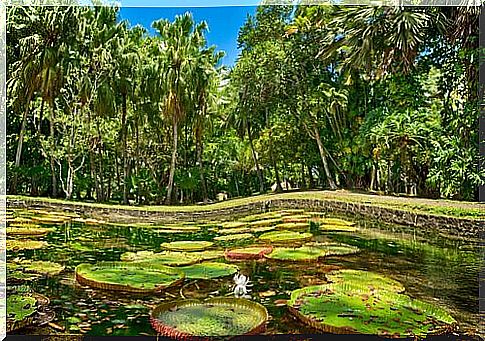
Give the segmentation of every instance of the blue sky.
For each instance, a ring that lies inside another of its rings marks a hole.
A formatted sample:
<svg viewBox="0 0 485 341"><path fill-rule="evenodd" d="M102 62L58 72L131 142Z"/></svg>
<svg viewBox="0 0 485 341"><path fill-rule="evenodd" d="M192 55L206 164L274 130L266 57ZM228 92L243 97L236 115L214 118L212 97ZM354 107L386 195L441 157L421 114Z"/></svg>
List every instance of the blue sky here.
<svg viewBox="0 0 485 341"><path fill-rule="evenodd" d="M216 45L218 50L224 50L226 54L221 63L232 67L238 55L237 38L239 29L246 19L248 14L254 15L256 8L255 6L225 6L221 7L122 7L119 12L120 18L128 20L132 26L139 24L148 29L150 34L156 34L151 25L152 22L161 18L167 19L173 21L177 14L182 14L188 11L192 13L195 21L198 22L204 20L208 23L209 31L206 36L209 45ZM186 1L181 3L188 3L191 1Z"/></svg>

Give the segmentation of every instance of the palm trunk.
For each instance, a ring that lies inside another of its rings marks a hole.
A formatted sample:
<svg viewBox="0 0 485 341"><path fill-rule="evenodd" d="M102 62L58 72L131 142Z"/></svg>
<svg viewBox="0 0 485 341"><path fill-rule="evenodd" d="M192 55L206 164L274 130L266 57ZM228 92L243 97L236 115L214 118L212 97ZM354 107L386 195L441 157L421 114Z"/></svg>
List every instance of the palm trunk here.
<svg viewBox="0 0 485 341"><path fill-rule="evenodd" d="M126 137L127 133L126 120L127 109L126 96L127 95L123 94L122 103L122 128L121 132L122 146L123 169L123 203L128 205L128 191L127 180L128 176L127 171L127 161L126 150L127 146Z"/></svg>
<svg viewBox="0 0 485 341"><path fill-rule="evenodd" d="M167 190L166 204L171 204L172 202L172 195L174 180L174 176L176 164L178 139L178 123L174 115L173 122L173 150L172 154L170 170L168 183Z"/></svg>
<svg viewBox="0 0 485 341"><path fill-rule="evenodd" d="M262 174L257 157L255 151L253 144L250 127L248 123L247 128L248 137L249 141L253 159L254 161L260 185L260 193L264 193L264 183Z"/></svg>
<svg viewBox="0 0 485 341"><path fill-rule="evenodd" d="M309 189L311 189L315 188L314 178L313 177L310 165L307 165L307 168L309 180Z"/></svg>
<svg viewBox="0 0 485 341"><path fill-rule="evenodd" d="M22 120L21 129L19 134L19 138L17 147L15 163L15 170L13 176L11 188L11 193L16 195L17 190L18 172L18 168L20 165L22 150L24 137L26 129L26 124L31 100L32 96L32 92L29 92L27 101Z"/></svg>
<svg viewBox="0 0 485 341"><path fill-rule="evenodd" d="M315 137L324 168L324 169L330 189L334 190L338 188L337 187L334 181L331 173L329 167L326 155L323 146L319 132L318 128L316 127L315 126L314 131Z"/></svg>
<svg viewBox="0 0 485 341"><path fill-rule="evenodd" d="M50 127L51 147L51 151L50 162L52 177L52 195L55 199L57 196L57 178L55 166L55 162L54 157L53 158L55 148L54 143L54 113L55 111L53 103L52 103L50 107L51 108Z"/></svg>
<svg viewBox="0 0 485 341"><path fill-rule="evenodd" d="M273 144L272 135L272 131L270 130L269 142L270 154L271 159L273 167L275 172L276 184L276 192L279 193L283 191L283 189L281 185L281 182L278 169L276 160L274 156Z"/></svg>
<svg viewBox="0 0 485 341"><path fill-rule="evenodd" d="M203 202L207 204L208 200L207 187L204 174L204 170L202 158L203 147L202 144L202 135L201 128L197 126L196 131L196 144L197 156L197 160L199 167L200 178L202 190L203 198Z"/></svg>

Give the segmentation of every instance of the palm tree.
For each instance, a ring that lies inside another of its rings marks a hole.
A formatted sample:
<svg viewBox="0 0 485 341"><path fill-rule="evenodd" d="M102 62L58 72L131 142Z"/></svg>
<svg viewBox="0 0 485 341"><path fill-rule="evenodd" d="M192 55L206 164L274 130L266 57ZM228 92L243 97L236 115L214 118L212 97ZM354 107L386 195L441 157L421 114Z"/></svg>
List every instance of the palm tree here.
<svg viewBox="0 0 485 341"><path fill-rule="evenodd" d="M172 131L173 145L167 189L166 203L171 205L178 147L178 132L179 126L187 113L190 94L192 87L191 81L196 59L200 49L204 46L205 42L203 33L207 29L207 25L204 21L196 25L190 13L186 13L183 15L177 16L172 24L167 20L161 20L154 22L152 26L158 31L163 49L161 73L157 77L162 77L163 81L156 82L164 87L159 90L164 92L164 96L162 110L164 115L171 121Z"/></svg>

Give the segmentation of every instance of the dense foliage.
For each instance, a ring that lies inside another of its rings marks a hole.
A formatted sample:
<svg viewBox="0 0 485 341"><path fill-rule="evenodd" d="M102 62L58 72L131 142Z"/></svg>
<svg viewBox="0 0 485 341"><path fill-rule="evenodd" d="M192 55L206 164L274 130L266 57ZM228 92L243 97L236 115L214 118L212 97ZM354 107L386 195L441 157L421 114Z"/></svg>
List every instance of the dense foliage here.
<svg viewBox="0 0 485 341"><path fill-rule="evenodd" d="M238 40L241 53L233 68L221 66L222 53L206 43L207 23L195 23L188 12L171 22L162 19L151 24L158 34L150 37L144 28L119 21L117 7L9 7L7 29L8 104L7 173L9 192L103 202L162 203L189 203L213 200L222 192L232 197L291 188L346 188L434 197L474 200L478 198L478 185L485 183L478 169L478 8L456 7L298 6L260 6L241 28Z"/></svg>

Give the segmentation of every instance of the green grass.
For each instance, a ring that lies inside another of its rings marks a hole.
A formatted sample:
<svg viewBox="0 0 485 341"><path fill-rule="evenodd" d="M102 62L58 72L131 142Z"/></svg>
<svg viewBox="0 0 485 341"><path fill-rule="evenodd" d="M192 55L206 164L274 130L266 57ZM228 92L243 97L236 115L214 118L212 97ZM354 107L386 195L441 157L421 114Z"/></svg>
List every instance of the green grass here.
<svg viewBox="0 0 485 341"><path fill-rule="evenodd" d="M156 205L150 206L129 206L114 204L104 204L70 201L57 199L33 197L21 196L7 196L7 200L26 200L57 204L74 205L97 208L118 209L153 212L209 212L215 210L246 205L262 201L281 199L313 199L354 203L358 203L368 205L394 209L409 212L435 215L459 218L480 219L485 219L485 205L480 203L416 198L384 196L357 193L347 191L310 191L306 192L294 192L275 194L267 194L243 198L239 198L205 205L169 206Z"/></svg>

